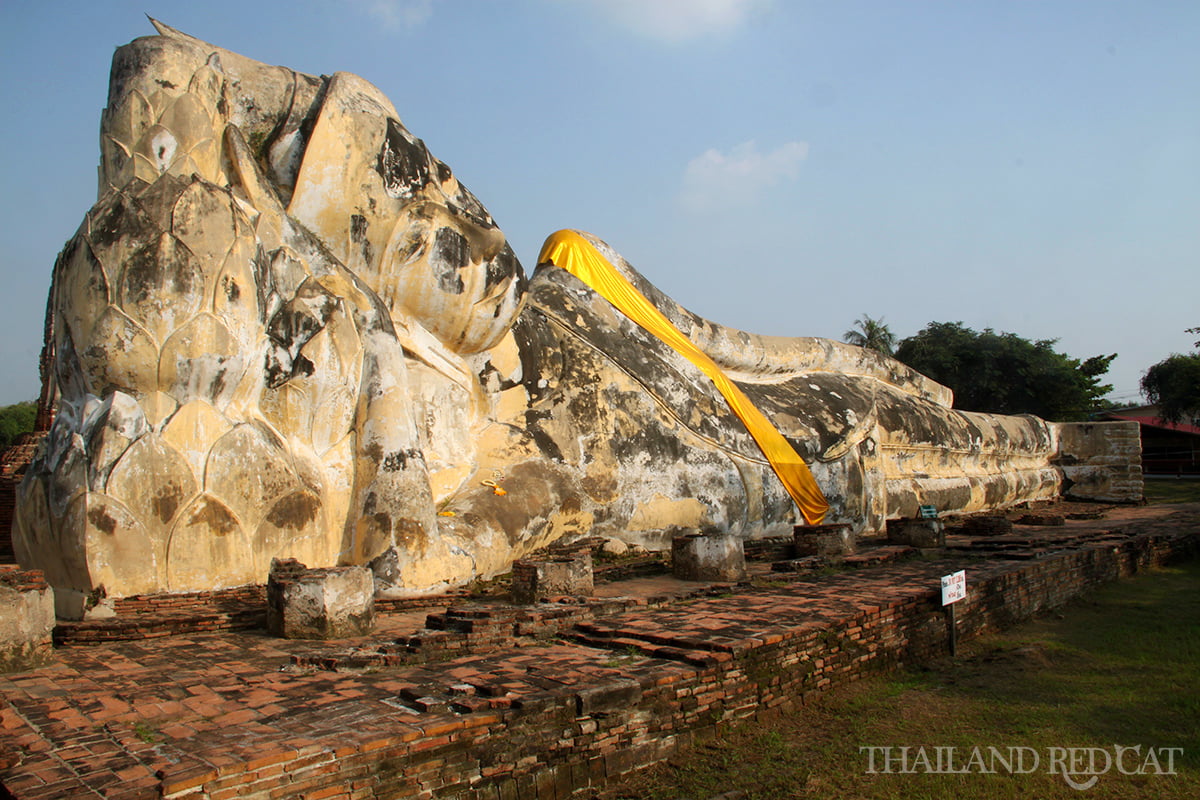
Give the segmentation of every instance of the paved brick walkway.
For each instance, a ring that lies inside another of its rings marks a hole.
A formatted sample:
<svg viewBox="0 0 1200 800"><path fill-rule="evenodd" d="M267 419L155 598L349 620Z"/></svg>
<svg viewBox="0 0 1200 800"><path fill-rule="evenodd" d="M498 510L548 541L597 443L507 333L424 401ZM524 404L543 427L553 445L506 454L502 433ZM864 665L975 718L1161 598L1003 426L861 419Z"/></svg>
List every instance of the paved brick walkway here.
<svg viewBox="0 0 1200 800"><path fill-rule="evenodd" d="M1013 569L1012 557L1028 556L1182 524L1163 518L1180 507L1119 508L1102 521L1071 522L1063 528L1018 527L1011 537L989 539L990 547L1008 540L1013 551L998 561L915 560L824 576L805 577L758 573L755 585L713 596L682 599L579 622L561 636L543 641L508 641L498 648L432 663L359 671L298 669L294 658L329 648L328 644L279 640L257 631L187 635L58 649L58 663L37 670L0 676L0 793L21 800L82 797L143 798L185 795L191 787L222 785L217 779L239 774L242 788L203 795L220 798L284 783L284 764L292 772L308 757L313 764L406 743L414 750L439 747L467 732L497 729L506 711L576 703L579 714L620 701L620 687L649 688L685 679L699 666L726 661L746 648L845 624L848 619L934 592L938 576L967 563L978 577ZM427 610L381 615L375 636L336 644L341 651L365 650L421 630ZM663 575L603 586L604 595L677 597L697 588ZM368 796L331 792L318 781L277 791L286 797ZM1195 527L1199 509L1188 506L1185 524Z"/></svg>

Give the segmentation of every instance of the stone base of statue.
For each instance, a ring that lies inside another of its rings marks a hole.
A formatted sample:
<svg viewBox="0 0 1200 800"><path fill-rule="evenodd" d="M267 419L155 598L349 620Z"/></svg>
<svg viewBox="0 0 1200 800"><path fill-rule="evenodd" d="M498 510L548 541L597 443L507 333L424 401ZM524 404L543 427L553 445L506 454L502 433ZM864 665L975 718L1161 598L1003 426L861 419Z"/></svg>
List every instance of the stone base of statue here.
<svg viewBox="0 0 1200 800"><path fill-rule="evenodd" d="M340 639L368 634L372 630L374 613L374 585L371 571L365 567L351 566L310 569L295 559L275 559L273 563L267 586L267 626L272 635L292 639Z"/></svg>
<svg viewBox="0 0 1200 800"><path fill-rule="evenodd" d="M725 534L697 534L674 537L672 541L672 571L675 577L683 580L725 582L742 581L746 573L743 540L737 536Z"/></svg>
<svg viewBox="0 0 1200 800"><path fill-rule="evenodd" d="M945 542L944 523L937 519L902 519L887 521L887 539L890 544L906 545L919 548L931 548L944 546Z"/></svg>
<svg viewBox="0 0 1200 800"><path fill-rule="evenodd" d="M31 669L49 662L53 656L52 634L55 623L54 591L46 582L40 570L0 570L0 673Z"/></svg>
<svg viewBox="0 0 1200 800"><path fill-rule="evenodd" d="M796 557L815 556L834 558L852 554L857 551L857 540L850 523L812 525L799 525L794 527L793 538Z"/></svg>
<svg viewBox="0 0 1200 800"><path fill-rule="evenodd" d="M512 572L512 597L516 603L530 604L549 597L566 595L575 596L590 596L594 588L592 556L589 552L574 555L558 557L546 561L520 560L514 562Z"/></svg>

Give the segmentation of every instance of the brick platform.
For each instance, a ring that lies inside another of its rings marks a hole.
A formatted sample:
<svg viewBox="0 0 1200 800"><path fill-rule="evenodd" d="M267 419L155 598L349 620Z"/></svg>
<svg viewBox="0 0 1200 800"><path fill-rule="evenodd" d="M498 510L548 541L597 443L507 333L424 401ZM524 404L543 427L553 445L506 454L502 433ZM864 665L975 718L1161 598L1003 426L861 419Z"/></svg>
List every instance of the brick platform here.
<svg viewBox="0 0 1200 800"><path fill-rule="evenodd" d="M151 798L567 798L576 790L670 755L697 738L763 710L794 705L837 682L945 652L946 618L938 604L938 577L961 567L968 570L968 597L957 608L960 637L1011 624L1147 565L1196 555L1200 541L1200 507L1120 509L1107 521L1069 521L1061 528L1016 528L1013 534L972 539L952 534L940 560L905 560L823 575L771 572L767 564L754 564L748 584L717 586L686 584L666 576L605 585L604 594L626 590L625 597L516 608L460 601L428 620L438 629L422 630L421 613L381 613L381 633L332 650L251 631L179 635L60 649L56 665L0 678L0 784L16 800L74 797ZM401 664L360 657L402 646L419 654ZM439 649L442 634L469 642L469 647Z"/></svg>

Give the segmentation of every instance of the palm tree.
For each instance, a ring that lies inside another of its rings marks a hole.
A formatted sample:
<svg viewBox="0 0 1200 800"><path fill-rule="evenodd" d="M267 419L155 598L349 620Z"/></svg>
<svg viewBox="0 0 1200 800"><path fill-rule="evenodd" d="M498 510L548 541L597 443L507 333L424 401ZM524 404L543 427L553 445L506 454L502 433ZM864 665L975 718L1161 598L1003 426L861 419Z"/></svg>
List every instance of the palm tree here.
<svg viewBox="0 0 1200 800"><path fill-rule="evenodd" d="M897 339L884 322L883 318L874 319L865 314L861 318L855 321L855 328L845 332L842 339L850 344L873 350L888 356L892 355Z"/></svg>

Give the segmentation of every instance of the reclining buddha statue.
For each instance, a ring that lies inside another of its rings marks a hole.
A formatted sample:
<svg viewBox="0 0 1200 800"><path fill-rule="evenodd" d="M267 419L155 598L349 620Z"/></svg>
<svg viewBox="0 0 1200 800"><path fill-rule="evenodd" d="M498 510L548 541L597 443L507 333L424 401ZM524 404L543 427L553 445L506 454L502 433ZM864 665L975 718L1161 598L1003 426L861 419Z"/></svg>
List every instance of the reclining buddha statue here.
<svg viewBox="0 0 1200 800"><path fill-rule="evenodd" d="M748 538L788 533L795 524L846 521L869 533L927 503L945 511L979 511L1058 494L1055 426L1035 418L956 412L950 391L884 355L825 339L763 337L710 323L678 306L601 240L580 231L551 236L530 279L485 207L400 121L391 103L372 84L346 72L320 78L256 62L155 23L158 33L117 50L102 124L99 198L55 264L48 310L43 394L54 420L20 488L14 541L21 564L42 569L55 589L84 596L200 591L264 582L273 557L292 557L312 566L390 561L380 589L415 596L505 571L515 558L563 537L601 536L656 550L682 531L724 531Z"/></svg>

